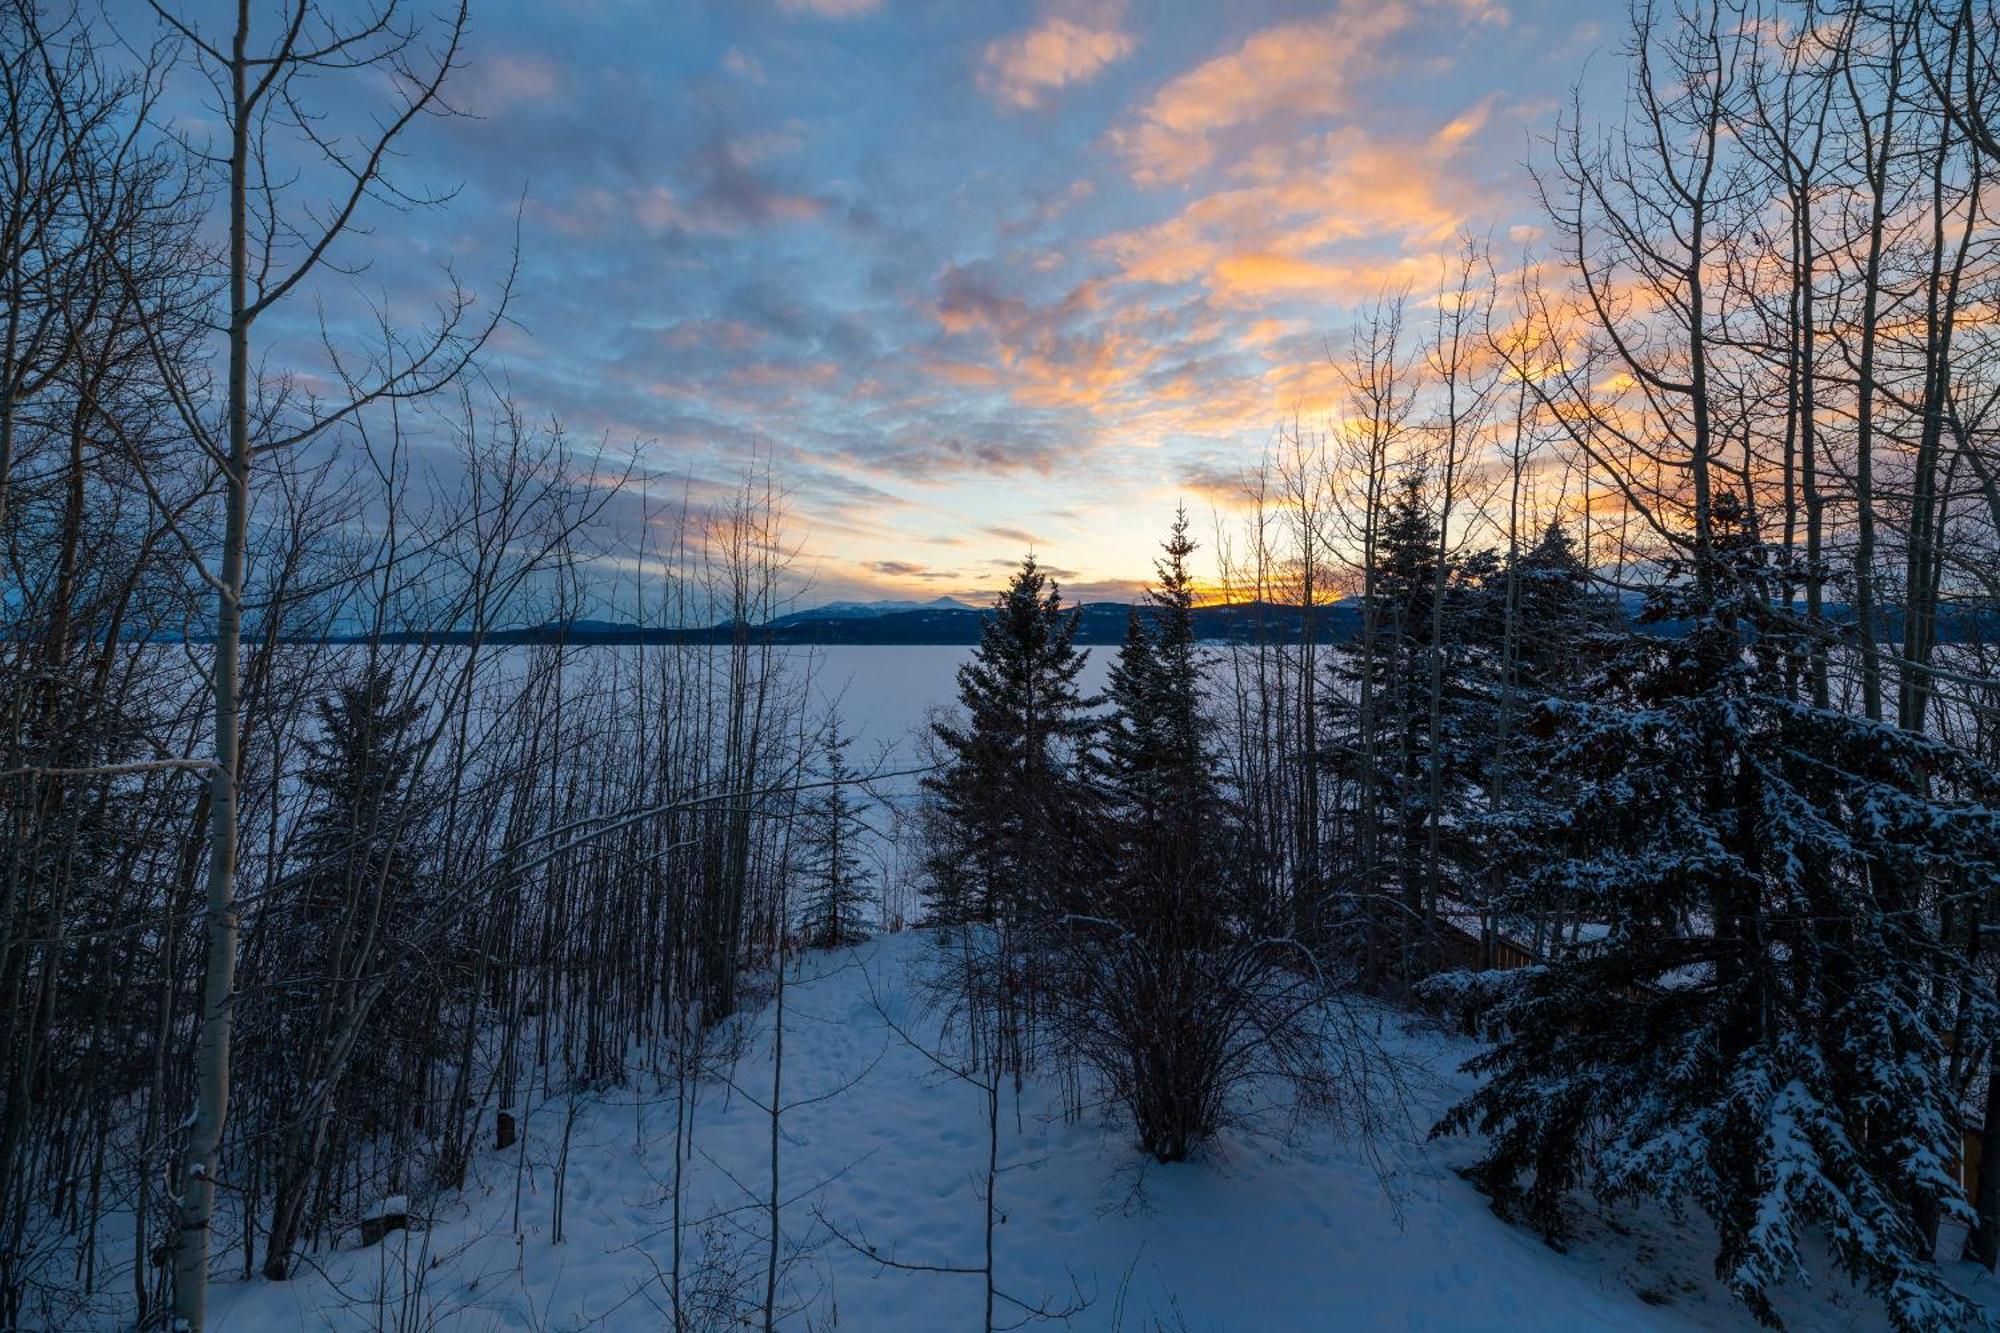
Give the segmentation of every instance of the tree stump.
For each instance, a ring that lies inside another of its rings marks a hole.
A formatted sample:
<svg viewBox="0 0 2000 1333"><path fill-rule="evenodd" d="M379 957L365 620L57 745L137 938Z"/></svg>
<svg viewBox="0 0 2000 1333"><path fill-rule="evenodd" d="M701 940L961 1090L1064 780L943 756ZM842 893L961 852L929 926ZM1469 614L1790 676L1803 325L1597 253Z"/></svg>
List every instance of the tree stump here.
<svg viewBox="0 0 2000 1333"><path fill-rule="evenodd" d="M360 1221L360 1240L363 1247L372 1246L381 1242L390 1232L408 1228L408 1202L406 1196L397 1195L386 1198L364 1213Z"/></svg>

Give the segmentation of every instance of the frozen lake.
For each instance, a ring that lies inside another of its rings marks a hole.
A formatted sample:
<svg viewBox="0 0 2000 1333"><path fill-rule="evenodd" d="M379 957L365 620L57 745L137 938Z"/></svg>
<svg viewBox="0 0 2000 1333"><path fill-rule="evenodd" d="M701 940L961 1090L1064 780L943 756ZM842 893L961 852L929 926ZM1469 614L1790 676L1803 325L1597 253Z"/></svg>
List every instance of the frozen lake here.
<svg viewBox="0 0 2000 1333"><path fill-rule="evenodd" d="M929 645L838 645L812 649L786 650L792 672L810 672L811 703L817 712L838 712L844 732L854 737L847 754L852 765L861 772L892 773L924 762L922 730L933 711L957 705L956 671L974 652L969 646ZM896 811L909 808L920 778L908 774L869 784L863 816L874 836L869 853L885 912L913 920L919 909L909 849L898 845ZM1102 692L1115 650L1091 649L1077 683L1086 697Z"/></svg>
<svg viewBox="0 0 2000 1333"><path fill-rule="evenodd" d="M971 647L943 645L839 645L798 651L793 669L811 672L813 697L818 708L838 710L845 730L856 738L849 755L860 767L901 768L918 761L917 732L933 708L955 706L957 696L956 670L972 656ZM1103 690L1114 650L1085 650L1089 658L1078 682L1086 697Z"/></svg>

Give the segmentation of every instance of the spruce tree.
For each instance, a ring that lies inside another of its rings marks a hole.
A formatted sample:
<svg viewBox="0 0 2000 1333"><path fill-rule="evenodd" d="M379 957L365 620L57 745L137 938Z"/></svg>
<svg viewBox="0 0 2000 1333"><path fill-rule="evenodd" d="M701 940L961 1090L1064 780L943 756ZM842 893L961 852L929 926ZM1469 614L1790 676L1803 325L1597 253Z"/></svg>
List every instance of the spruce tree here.
<svg viewBox="0 0 2000 1333"><path fill-rule="evenodd" d="M306 739L305 806L296 868L283 882L286 913L254 938L247 973L263 997L245 1031L246 1067L267 1070L276 1084L251 1101L272 1117L277 1166L264 1272L282 1279L307 1225L321 1161L339 1140L407 1132L390 1108L421 1102L423 1020L440 995L448 952L431 945L419 960L391 962L427 910L424 869L432 827L416 780L426 708L414 699L400 698L388 665L372 663L315 701L319 731ZM364 994L386 965L401 969L382 1002L364 1010ZM353 1024L353 1057L338 1069L323 1062L335 1045L335 1034ZM391 1144L389 1188L402 1187L401 1162Z"/></svg>
<svg viewBox="0 0 2000 1333"><path fill-rule="evenodd" d="M957 676L964 719L934 722L932 731L944 750L944 769L925 782L959 832L975 883L966 910L980 921L1020 916L1061 897L1071 876L1082 794L1076 767L1092 728L1076 679L1087 658L1074 644L1077 613L1064 610L1058 586L1030 555L1024 561L983 622L980 642Z"/></svg>
<svg viewBox="0 0 2000 1333"><path fill-rule="evenodd" d="M1598 592L1571 535L1553 519L1534 544L1513 554L1499 580L1506 600L1494 631L1494 697L1486 740L1492 754L1483 774L1484 809L1465 818L1466 839L1459 849L1462 871L1480 910L1482 948L1490 950L1497 935L1508 934L1536 949L1551 928L1564 924L1542 916L1501 918L1495 915L1509 881L1537 867L1550 854L1535 831L1560 815L1546 806L1544 738L1522 735L1547 701L1579 699L1603 687L1610 673L1626 669L1633 639L1617 598Z"/></svg>
<svg viewBox="0 0 2000 1333"><path fill-rule="evenodd" d="M1514 686L1529 697L1563 696L1572 692L1619 649L1623 619L1615 600L1593 592L1591 576L1571 534L1558 520L1551 520L1535 544L1518 553L1503 576L1513 585L1515 629Z"/></svg>
<svg viewBox="0 0 2000 1333"><path fill-rule="evenodd" d="M1333 658L1323 712L1330 728L1325 763L1350 793L1358 872L1351 881L1360 907L1355 914L1373 942L1367 950L1377 983L1390 980L1391 960L1381 941L1399 941L1401 958L1393 969L1405 983L1428 968L1429 922L1441 907L1434 889L1458 897L1456 883L1432 884L1430 838L1485 770L1493 688L1490 666L1497 629L1494 613L1495 558L1484 552L1463 555L1442 551L1440 527L1426 500L1422 470L1403 473L1382 513L1375 546L1372 588L1373 643L1355 643ZM1440 827L1440 871L1447 876L1465 860L1455 827ZM1372 849L1374 879L1369 881L1363 847ZM1435 714L1431 705L1434 682L1441 695Z"/></svg>
<svg viewBox="0 0 2000 1333"><path fill-rule="evenodd" d="M1111 707L1103 721L1096 766L1116 833L1121 882L1130 890L1152 890L1154 914L1186 906L1158 900L1162 892L1174 898L1205 876L1204 860L1220 850L1218 786L1203 713L1205 663L1192 618L1197 597L1188 559L1196 549L1184 507L1177 510L1171 532L1155 565L1157 583L1147 591L1145 613L1135 610L1129 615L1126 635L1110 672L1106 698Z"/></svg>
<svg viewBox="0 0 2000 1333"><path fill-rule="evenodd" d="M1097 812L1109 852L1099 885L1054 935L1048 992L1061 1046L1093 1071L1108 1096L1130 1114L1139 1148L1161 1162L1180 1161L1199 1151L1231 1114L1231 1096L1243 1083L1277 1073L1316 1099L1328 1095L1323 1059L1329 1045L1319 1024L1322 972L1301 964L1289 923L1264 920L1231 845L1238 824L1223 789L1204 711L1204 659L1194 627L1195 588L1187 558L1195 551L1184 510L1177 513L1143 611L1134 611L1112 672L1096 770L1103 799Z"/></svg>
<svg viewBox="0 0 2000 1333"><path fill-rule="evenodd" d="M837 718L825 728L819 777L828 783L809 810L802 874L806 894L801 908L801 924L809 947L832 948L859 943L868 937L863 907L869 889L859 854L866 828L849 786L854 775L844 755L852 738L841 736Z"/></svg>
<svg viewBox="0 0 2000 1333"><path fill-rule="evenodd" d="M333 926L347 914L355 888L381 884L384 899L406 898L415 874L411 845L419 831L412 779L421 744L417 729L427 711L421 701L396 698L394 678L385 666L372 666L315 701L320 732L306 741L309 759L303 775L308 801L301 842L300 904L305 917L317 927Z"/></svg>
<svg viewBox="0 0 2000 1333"><path fill-rule="evenodd" d="M1536 801L1500 812L1498 833L1524 852L1505 900L1509 911L1578 920L1585 927L1538 968L1437 979L1435 992L1463 1004L1495 1044L1467 1065L1483 1085L1446 1115L1438 1131L1488 1134L1484 1176L1503 1198L1524 1187L1527 1216L1552 1237L1562 1235L1568 1191L1583 1183L1604 1199L1647 1195L1700 1208L1718 1228L1717 1273L1763 1322L1776 1324L1771 1290L1799 1269L1802 1237L1824 1234L1840 1266L1883 1298L1898 1328L1912 1331L1953 1325L1970 1312L1931 1265L1927 1215L1966 1212L1952 1170L1960 1113L1940 1032L1984 1029L1993 1007L1963 948L1937 931L1941 903L1985 900L2000 884L1996 776L1962 752L1918 734L1798 702L1784 679L1802 627L1770 596L1774 563L1738 502L1722 496L1715 506L1716 541L1672 569L1641 619L1687 632L1634 638L1591 700L1547 699L1534 716Z"/></svg>

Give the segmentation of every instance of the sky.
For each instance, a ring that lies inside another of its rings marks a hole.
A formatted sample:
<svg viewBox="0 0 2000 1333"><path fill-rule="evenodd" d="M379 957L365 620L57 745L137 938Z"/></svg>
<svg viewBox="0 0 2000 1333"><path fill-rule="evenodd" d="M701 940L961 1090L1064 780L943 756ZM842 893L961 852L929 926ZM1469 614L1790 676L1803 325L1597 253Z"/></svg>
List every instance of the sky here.
<svg viewBox="0 0 2000 1333"><path fill-rule="evenodd" d="M763 457L786 489L814 599L984 597L1031 547L1076 598L1122 597L1141 579L1178 501L1200 514L1229 499L1285 422L1322 420L1338 394L1330 361L1359 305L1404 284L1421 300L1466 230L1488 237L1503 258L1533 244L1540 220L1526 171L1578 81L1592 107L1616 97L1624 12L1616 0L1349 0L1334 3L1071 0L949 4L910 0L479 0L450 98L461 115L423 125L396 166L404 177L457 187L449 205L378 218L372 243L390 257L371 279L414 294L441 264L490 285L521 243L511 316L488 361L522 407L672 483L712 490Z"/></svg>

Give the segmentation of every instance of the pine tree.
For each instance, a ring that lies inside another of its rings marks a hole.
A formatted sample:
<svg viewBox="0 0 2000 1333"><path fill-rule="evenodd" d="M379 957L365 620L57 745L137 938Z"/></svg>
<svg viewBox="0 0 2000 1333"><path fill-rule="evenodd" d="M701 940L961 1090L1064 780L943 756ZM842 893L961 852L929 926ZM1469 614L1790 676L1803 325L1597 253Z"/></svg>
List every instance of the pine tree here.
<svg viewBox="0 0 2000 1333"><path fill-rule="evenodd" d="M1059 588L1029 555L995 602L971 661L958 670L959 697L965 720L935 722L932 731L945 750L945 769L925 782L959 832L975 883L967 910L979 920L1028 912L1035 900L1049 900L1065 892L1075 843L1082 791L1075 766L1093 727L1076 681L1086 659L1074 643L1078 617L1063 609Z"/></svg>
<svg viewBox="0 0 2000 1333"><path fill-rule="evenodd" d="M806 895L802 905L801 922L809 948L836 948L863 942L868 936L863 907L869 889L859 854L866 828L849 786L854 775L844 755L851 738L841 735L837 718L826 726L819 777L829 784L811 807L805 841L806 851L801 869Z"/></svg>
<svg viewBox="0 0 2000 1333"><path fill-rule="evenodd" d="M1511 911L1554 914L1586 923L1579 942L1556 950L1545 966L1436 980L1435 991L1465 1005L1496 1043L1467 1066L1485 1080L1438 1128L1490 1135L1484 1175L1504 1197L1525 1177L1528 1216L1550 1236L1562 1235L1566 1194L1581 1182L1606 1199L1647 1194L1701 1208L1718 1228L1717 1273L1763 1322L1776 1323L1770 1292L1798 1268L1801 1236L1823 1233L1842 1267L1884 1298L1899 1329L1953 1325L1969 1312L1931 1265L1926 1214L1966 1211L1951 1173L1960 1113L1939 1033L1960 1022L1982 1031L1993 1005L1961 949L1935 929L1941 901L1983 901L2000 883L1996 776L1959 751L1917 734L1797 702L1784 680L1801 628L1768 593L1773 562L1736 501L1717 500L1715 545L1677 568L1647 604L1646 623L1691 625L1685 635L1633 638L1627 668L1608 673L1596 699L1544 701L1534 719L1538 800L1499 815L1516 846L1533 848L1508 896Z"/></svg>

